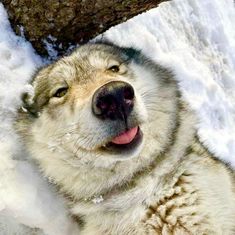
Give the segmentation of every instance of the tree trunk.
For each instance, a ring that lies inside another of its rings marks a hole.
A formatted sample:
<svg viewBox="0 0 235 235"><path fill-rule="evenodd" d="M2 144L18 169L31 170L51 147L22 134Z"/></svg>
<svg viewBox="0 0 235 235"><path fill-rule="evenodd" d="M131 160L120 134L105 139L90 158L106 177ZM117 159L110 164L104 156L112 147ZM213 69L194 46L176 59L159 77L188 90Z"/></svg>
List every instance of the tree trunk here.
<svg viewBox="0 0 235 235"><path fill-rule="evenodd" d="M51 43L55 49L63 53L69 46L83 43L103 32L112 26L125 21L130 18L140 13L155 7L164 0L80 0L8 0L1 0L8 12L12 26L17 34L22 34L22 28L26 38L31 42L39 54L47 54L46 46Z"/></svg>

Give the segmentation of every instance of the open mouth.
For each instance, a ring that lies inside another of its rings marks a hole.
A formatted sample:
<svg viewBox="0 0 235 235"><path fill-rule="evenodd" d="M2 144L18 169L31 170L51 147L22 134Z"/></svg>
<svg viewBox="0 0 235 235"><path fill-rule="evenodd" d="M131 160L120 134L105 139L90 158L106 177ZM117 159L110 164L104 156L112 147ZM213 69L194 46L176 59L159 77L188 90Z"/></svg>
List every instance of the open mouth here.
<svg viewBox="0 0 235 235"><path fill-rule="evenodd" d="M133 141L137 134L139 129L138 127L133 127L135 128L132 128L128 130L116 137L110 142L117 145L124 145L129 144Z"/></svg>
<svg viewBox="0 0 235 235"><path fill-rule="evenodd" d="M120 153L120 151L130 151L137 147L141 142L142 140L143 135L142 132L138 126L137 126L128 130L113 138L110 142L106 144L104 148L107 150L111 150L115 152Z"/></svg>

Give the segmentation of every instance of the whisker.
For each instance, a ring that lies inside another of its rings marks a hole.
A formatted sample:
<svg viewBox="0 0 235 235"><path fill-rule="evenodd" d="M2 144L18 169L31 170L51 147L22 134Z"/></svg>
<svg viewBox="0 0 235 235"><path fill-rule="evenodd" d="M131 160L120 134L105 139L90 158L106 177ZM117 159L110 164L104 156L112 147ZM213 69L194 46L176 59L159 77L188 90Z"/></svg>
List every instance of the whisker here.
<svg viewBox="0 0 235 235"><path fill-rule="evenodd" d="M175 112L169 111L158 109L148 109L151 111L157 112L165 114L171 114Z"/></svg>
<svg viewBox="0 0 235 235"><path fill-rule="evenodd" d="M75 150L75 155L76 155L78 151L80 146L78 144L79 141L79 137L78 137L73 146L74 150L75 149L77 148L76 152ZM78 147L76 146L78 145Z"/></svg>
<svg viewBox="0 0 235 235"><path fill-rule="evenodd" d="M69 134L74 135L72 134L76 134L77 130L78 129L73 129L69 131L67 131L64 133L58 133L50 135L49 138L55 138L53 137L58 138L62 138L66 135Z"/></svg>

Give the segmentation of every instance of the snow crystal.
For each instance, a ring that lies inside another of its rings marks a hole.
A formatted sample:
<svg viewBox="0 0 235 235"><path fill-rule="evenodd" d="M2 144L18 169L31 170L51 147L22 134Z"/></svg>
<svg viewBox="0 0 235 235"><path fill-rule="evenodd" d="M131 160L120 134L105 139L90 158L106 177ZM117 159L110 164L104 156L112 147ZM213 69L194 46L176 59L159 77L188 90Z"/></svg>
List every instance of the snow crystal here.
<svg viewBox="0 0 235 235"><path fill-rule="evenodd" d="M67 141L70 140L71 140L71 134L70 133L66 133L64 137L66 141L67 139Z"/></svg>
<svg viewBox="0 0 235 235"><path fill-rule="evenodd" d="M21 106L21 110L26 113L28 112L27 108L26 110L23 106Z"/></svg>
<svg viewBox="0 0 235 235"><path fill-rule="evenodd" d="M94 197L91 201L95 204L98 204L104 201L103 196L101 195L99 196Z"/></svg>
<svg viewBox="0 0 235 235"><path fill-rule="evenodd" d="M24 27L22 25L18 25L20 36L25 39L25 34Z"/></svg>
<svg viewBox="0 0 235 235"><path fill-rule="evenodd" d="M56 59L58 55L58 51L54 48L56 48L56 43L57 39L51 35L50 35L45 39L43 39L44 46L48 53L49 57L48 59L50 60L54 60Z"/></svg>

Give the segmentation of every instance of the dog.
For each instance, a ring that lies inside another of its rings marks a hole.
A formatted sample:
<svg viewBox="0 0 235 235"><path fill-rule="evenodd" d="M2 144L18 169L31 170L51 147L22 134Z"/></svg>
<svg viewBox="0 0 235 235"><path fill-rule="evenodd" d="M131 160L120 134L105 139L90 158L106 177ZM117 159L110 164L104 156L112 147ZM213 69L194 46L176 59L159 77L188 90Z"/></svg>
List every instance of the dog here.
<svg viewBox="0 0 235 235"><path fill-rule="evenodd" d="M181 97L173 72L154 62L134 48L124 48L104 42L84 44L71 54L43 68L36 73L32 81L32 92L23 95L24 111L20 111L15 125L27 150L43 174L66 198L71 214L80 224L82 235L145 235L172 234L176 235L235 234L235 207L234 174L225 164L217 160L199 141L196 132L197 117Z"/></svg>

